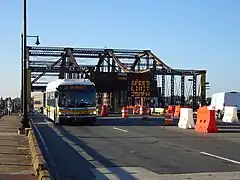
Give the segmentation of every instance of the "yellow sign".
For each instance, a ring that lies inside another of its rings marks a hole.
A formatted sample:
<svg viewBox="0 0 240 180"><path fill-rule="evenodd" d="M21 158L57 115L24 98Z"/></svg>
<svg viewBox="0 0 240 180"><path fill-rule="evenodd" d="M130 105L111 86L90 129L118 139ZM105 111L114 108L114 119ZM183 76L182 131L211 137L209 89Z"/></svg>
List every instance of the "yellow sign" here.
<svg viewBox="0 0 240 180"><path fill-rule="evenodd" d="M132 81L131 84L131 96L136 97L147 97L151 96L150 91L151 91L150 86L150 81L143 81L135 80L137 81Z"/></svg>

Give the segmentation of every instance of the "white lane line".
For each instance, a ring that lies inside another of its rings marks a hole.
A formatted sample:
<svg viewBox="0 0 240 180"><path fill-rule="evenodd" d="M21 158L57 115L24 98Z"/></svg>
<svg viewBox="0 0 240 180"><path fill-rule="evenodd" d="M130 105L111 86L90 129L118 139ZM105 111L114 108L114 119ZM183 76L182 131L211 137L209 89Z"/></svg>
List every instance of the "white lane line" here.
<svg viewBox="0 0 240 180"><path fill-rule="evenodd" d="M239 164L240 166L240 162L238 161L233 160L219 156L205 152L200 152L201 154L212 157L226 161L231 162L237 164Z"/></svg>
<svg viewBox="0 0 240 180"><path fill-rule="evenodd" d="M126 130L115 127L113 127L113 129L118 130L124 132L129 132Z"/></svg>

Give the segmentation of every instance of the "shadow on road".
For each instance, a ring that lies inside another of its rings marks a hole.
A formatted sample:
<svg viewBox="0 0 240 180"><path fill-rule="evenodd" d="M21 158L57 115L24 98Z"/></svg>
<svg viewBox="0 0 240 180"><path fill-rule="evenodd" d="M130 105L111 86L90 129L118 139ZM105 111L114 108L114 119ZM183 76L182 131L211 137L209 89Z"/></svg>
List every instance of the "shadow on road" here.
<svg viewBox="0 0 240 180"><path fill-rule="evenodd" d="M96 175L97 174L101 176L102 177L97 177L101 179L104 178L104 175L110 175L112 174L116 176L117 178L122 179L130 180L134 180L137 179L132 176L133 173L130 173L119 167L117 171L119 172L116 174L111 170L112 168L117 167L119 166L113 162L111 162L115 159L109 159L105 157L89 146L83 141L81 140L77 137L68 132L64 127L58 126L57 128L61 133L63 136L64 137L75 143L75 147L77 145L81 150L79 151L84 152L85 156L85 158L84 159L86 164L87 162L89 167L91 170L92 168ZM96 169L97 167L93 166L94 162L97 162L103 165L103 169L104 168L108 169L103 172ZM84 158L80 155L82 154L78 154L79 158Z"/></svg>
<svg viewBox="0 0 240 180"><path fill-rule="evenodd" d="M218 129L218 133L240 133L240 128L239 130L233 129Z"/></svg>
<svg viewBox="0 0 240 180"><path fill-rule="evenodd" d="M144 119L140 117L134 118L126 118L126 119L110 117L108 118L103 118L101 117L100 119L99 117L94 125L95 126L163 126L164 124L164 119L160 118L154 118ZM68 123L70 124L65 124L63 125L72 126L80 126L84 125L85 126L90 126L82 123ZM178 120L173 119L173 125L177 125Z"/></svg>
<svg viewBox="0 0 240 180"><path fill-rule="evenodd" d="M107 176L111 175L115 175L119 179L133 180L137 179L133 177L134 172L128 172L114 163L114 159L109 159L105 157L96 150L92 148L87 144L83 141L69 132L62 126L49 126L46 124L37 124L38 127L48 147L49 154L50 158L46 158L49 164L52 173L57 180L74 179L96 179L95 175L96 176L101 179L106 179L105 175ZM101 169L97 169L100 167L95 164L101 164ZM34 119L35 123L39 118L35 117Z"/></svg>

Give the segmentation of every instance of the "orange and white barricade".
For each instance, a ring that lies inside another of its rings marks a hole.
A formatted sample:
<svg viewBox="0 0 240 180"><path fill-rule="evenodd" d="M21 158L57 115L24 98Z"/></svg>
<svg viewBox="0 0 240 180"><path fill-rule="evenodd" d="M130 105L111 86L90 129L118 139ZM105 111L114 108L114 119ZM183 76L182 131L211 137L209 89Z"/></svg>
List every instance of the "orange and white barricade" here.
<svg viewBox="0 0 240 180"><path fill-rule="evenodd" d="M164 118L164 125L173 125L173 116L170 114L166 114Z"/></svg>
<svg viewBox="0 0 240 180"><path fill-rule="evenodd" d="M122 113L122 118L128 118L128 109L129 108L123 107L121 111Z"/></svg>

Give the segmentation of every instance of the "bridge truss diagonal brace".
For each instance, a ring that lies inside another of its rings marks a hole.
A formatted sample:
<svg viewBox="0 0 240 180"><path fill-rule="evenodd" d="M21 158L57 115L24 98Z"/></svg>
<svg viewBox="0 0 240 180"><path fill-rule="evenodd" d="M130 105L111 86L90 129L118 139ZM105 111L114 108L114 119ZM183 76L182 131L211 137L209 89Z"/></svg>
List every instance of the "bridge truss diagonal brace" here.
<svg viewBox="0 0 240 180"><path fill-rule="evenodd" d="M165 69L170 69L168 70L172 69L171 70L173 69L167 65L159 58L151 52L148 52L149 57L153 58L153 59L156 63L156 64L161 66L161 67Z"/></svg>
<svg viewBox="0 0 240 180"><path fill-rule="evenodd" d="M99 54L99 58L98 62L96 66L96 71L100 71L100 67L102 66L105 61L108 65L109 66L113 67L113 64L111 64L109 58L111 58L110 54L108 53L101 53L103 54ZM108 60L105 59L108 58Z"/></svg>
<svg viewBox="0 0 240 180"><path fill-rule="evenodd" d="M72 49L68 48L66 50L68 56L69 56L72 63L74 67L79 67L79 66L72 52Z"/></svg>
<svg viewBox="0 0 240 180"><path fill-rule="evenodd" d="M96 66L96 71L100 71L100 66L103 64L104 60L104 56L105 55L101 54L100 53L98 62Z"/></svg>
<svg viewBox="0 0 240 180"><path fill-rule="evenodd" d="M140 58L145 57L143 56L147 55L147 50L146 52L137 54L135 57L135 59L131 67L131 70L134 71L136 67L137 64L140 63Z"/></svg>
<svg viewBox="0 0 240 180"><path fill-rule="evenodd" d="M47 73L48 68L50 69L50 70L62 61L62 57L55 62L49 67L46 67L47 68L43 71L45 72L43 72L36 77L31 83L32 84L36 83L37 81Z"/></svg>
<svg viewBox="0 0 240 180"><path fill-rule="evenodd" d="M124 66L121 62L116 56L113 52L112 50L107 50L107 54L111 57L112 57L112 58L115 62L120 68L123 72L125 72L129 73L131 71L127 69L128 68Z"/></svg>

